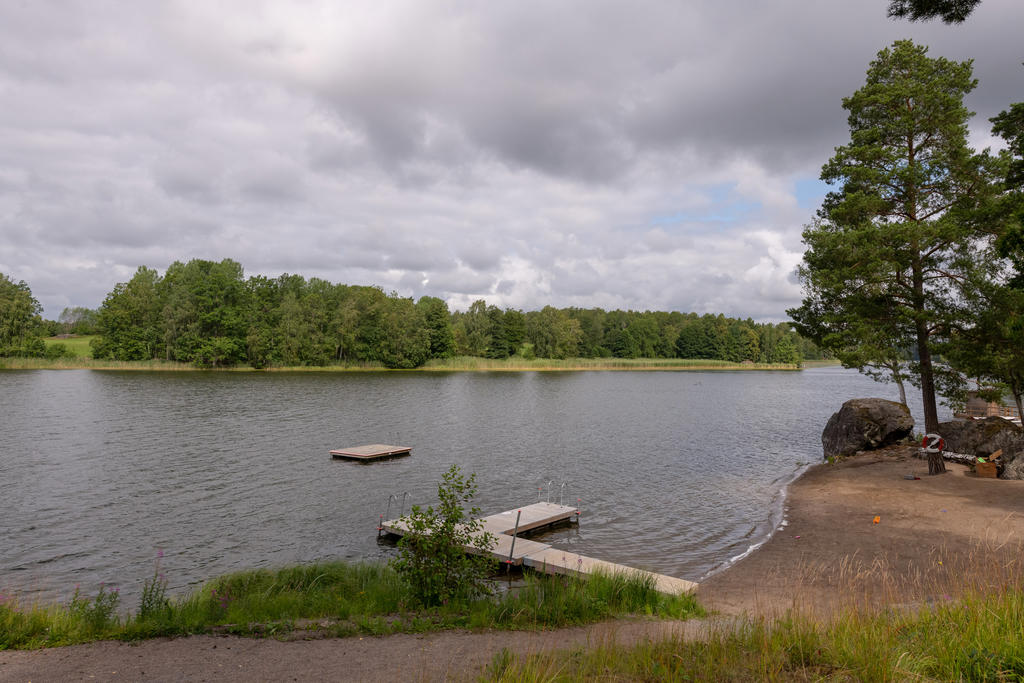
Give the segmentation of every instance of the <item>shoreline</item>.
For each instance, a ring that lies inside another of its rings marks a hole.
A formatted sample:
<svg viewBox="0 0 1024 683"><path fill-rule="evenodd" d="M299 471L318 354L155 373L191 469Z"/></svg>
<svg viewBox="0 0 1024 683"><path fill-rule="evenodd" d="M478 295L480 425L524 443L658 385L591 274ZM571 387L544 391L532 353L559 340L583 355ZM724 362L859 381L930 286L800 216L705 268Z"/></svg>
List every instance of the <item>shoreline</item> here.
<svg viewBox="0 0 1024 683"><path fill-rule="evenodd" d="M512 372L667 371L733 372L762 371L800 372L804 367L791 364L734 363L727 361L708 361L681 359L580 359L561 360L545 359L527 361L519 359L497 360L471 358L457 362L444 362L430 361L427 365L412 369L387 368L380 365L345 365L256 368L241 366L206 368L170 361L106 361L80 358L74 359L0 358L0 371L55 370L81 370L149 372L244 373L269 374L286 373L422 373L426 374L464 372ZM822 367L816 364L807 367Z"/></svg>
<svg viewBox="0 0 1024 683"><path fill-rule="evenodd" d="M965 581L963 577L1005 577L1008 570L1024 576L1020 561L1024 531L1024 482L975 478L964 464L947 463L948 473L929 477L926 461L913 457L917 446L899 446L855 456L834 464L811 465L789 485L785 520L761 546L701 582L697 594L702 606L728 614L776 615L792 609L825 616L847 608L874 608L927 603L957 598L970 588L981 588L979 581ZM918 479L904 479L908 473Z"/></svg>
<svg viewBox="0 0 1024 683"><path fill-rule="evenodd" d="M713 568L697 579L697 583L703 583L712 577L728 570L746 558L755 553L772 539L778 533L782 532L789 523L786 515L789 490L791 486L802 478L805 473L816 465L807 464L799 467L778 491L775 498L772 502L772 512L769 517L768 532L762 540L752 544L743 552L730 558L720 565Z"/></svg>

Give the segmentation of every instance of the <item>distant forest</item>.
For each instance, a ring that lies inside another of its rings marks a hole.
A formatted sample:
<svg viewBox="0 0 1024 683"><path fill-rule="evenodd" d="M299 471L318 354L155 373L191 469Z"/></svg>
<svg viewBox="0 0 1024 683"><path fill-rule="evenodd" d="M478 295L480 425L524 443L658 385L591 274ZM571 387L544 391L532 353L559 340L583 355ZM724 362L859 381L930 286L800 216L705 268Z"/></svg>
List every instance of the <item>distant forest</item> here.
<svg viewBox="0 0 1024 683"><path fill-rule="evenodd" d="M369 286L346 285L294 275L244 277L242 265L228 258L218 263L205 260L172 263L162 277L156 270L141 266L129 282L116 284L98 310L66 309L58 321L41 324L49 332L94 333L93 357L125 361L160 359L190 363L206 368L248 364L255 368L329 365L350 362L378 362L389 368L415 368L434 358L469 356L492 358L676 358L797 364L802 360L822 358L817 346L796 334L787 324L765 324L708 314L545 307L538 311L502 309L478 299L464 312L450 312L443 299L425 296L416 301Z"/></svg>

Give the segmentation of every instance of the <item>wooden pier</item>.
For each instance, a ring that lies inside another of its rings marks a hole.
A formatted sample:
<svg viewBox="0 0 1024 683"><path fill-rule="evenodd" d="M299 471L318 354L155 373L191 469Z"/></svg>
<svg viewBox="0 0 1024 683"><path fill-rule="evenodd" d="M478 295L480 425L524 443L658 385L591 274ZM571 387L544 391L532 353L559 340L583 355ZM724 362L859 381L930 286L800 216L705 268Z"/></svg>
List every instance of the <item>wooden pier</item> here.
<svg viewBox="0 0 1024 683"><path fill-rule="evenodd" d="M542 502L482 518L483 527L480 533L491 532L497 541L487 553L496 560L551 574L582 576L598 571L610 574L628 573L652 577L657 591L668 594L690 593L696 589L696 583L681 579L604 561L557 549L548 544L520 537L521 534L560 524L578 522L579 512L578 508ZM402 519L383 521L381 527L384 532L401 537L408 531ZM518 534L513 538L518 513L519 517ZM476 552L475 548L467 548L467 552Z"/></svg>
<svg viewBox="0 0 1024 683"><path fill-rule="evenodd" d="M397 446L382 444L372 444L368 445L358 446L334 450L329 451L333 458L363 461L369 461L394 457L406 456L411 454L411 447Z"/></svg>

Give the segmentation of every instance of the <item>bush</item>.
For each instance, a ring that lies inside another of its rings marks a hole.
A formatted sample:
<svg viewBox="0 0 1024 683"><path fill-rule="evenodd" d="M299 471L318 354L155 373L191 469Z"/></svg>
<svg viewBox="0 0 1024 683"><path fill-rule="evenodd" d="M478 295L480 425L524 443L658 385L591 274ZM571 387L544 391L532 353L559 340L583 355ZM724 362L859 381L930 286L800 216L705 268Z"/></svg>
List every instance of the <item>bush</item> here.
<svg viewBox="0 0 1024 683"><path fill-rule="evenodd" d="M56 360L62 358L74 358L75 356L74 352L70 350L66 344L62 343L56 343L46 346L44 353L44 357L51 360Z"/></svg>
<svg viewBox="0 0 1024 683"><path fill-rule="evenodd" d="M457 465L452 465L438 485L439 504L436 510L432 506L424 510L415 504L410 514L403 518L407 531L399 543L399 555L390 564L407 584L413 597L426 606L446 604L453 600L466 601L490 592L486 582L492 563L486 553L496 543L493 534L482 531L482 520L476 519L480 510L474 506L467 512L462 505L470 502L476 493L475 474L465 478ZM478 554L467 554L467 548L473 548Z"/></svg>

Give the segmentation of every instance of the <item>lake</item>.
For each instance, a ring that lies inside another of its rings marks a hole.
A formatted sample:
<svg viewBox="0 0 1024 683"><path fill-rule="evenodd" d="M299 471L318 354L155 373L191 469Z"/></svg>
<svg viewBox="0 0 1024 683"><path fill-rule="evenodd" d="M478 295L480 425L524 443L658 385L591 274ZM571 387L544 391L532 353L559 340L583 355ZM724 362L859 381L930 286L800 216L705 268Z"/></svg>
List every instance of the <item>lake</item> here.
<svg viewBox="0 0 1024 683"><path fill-rule="evenodd" d="M173 593L227 571L327 559L380 560L393 556L394 547L377 541L375 527L392 494L409 505L434 503L441 474L453 463L478 477L477 504L486 515L544 499L582 505L580 526L548 532L545 542L602 559L697 581L765 540L781 520L785 486L808 465L822 460L820 434L829 416L848 398L874 396L896 399L896 389L839 367L790 372L759 372L264 373L67 371L0 371L0 501L0 589L30 599L65 600L79 583L84 594L94 594L101 581L121 588L125 608L132 609L159 552ZM412 456L369 464L331 460L329 449L368 443L411 445ZM910 405L921 426L919 396Z"/></svg>

